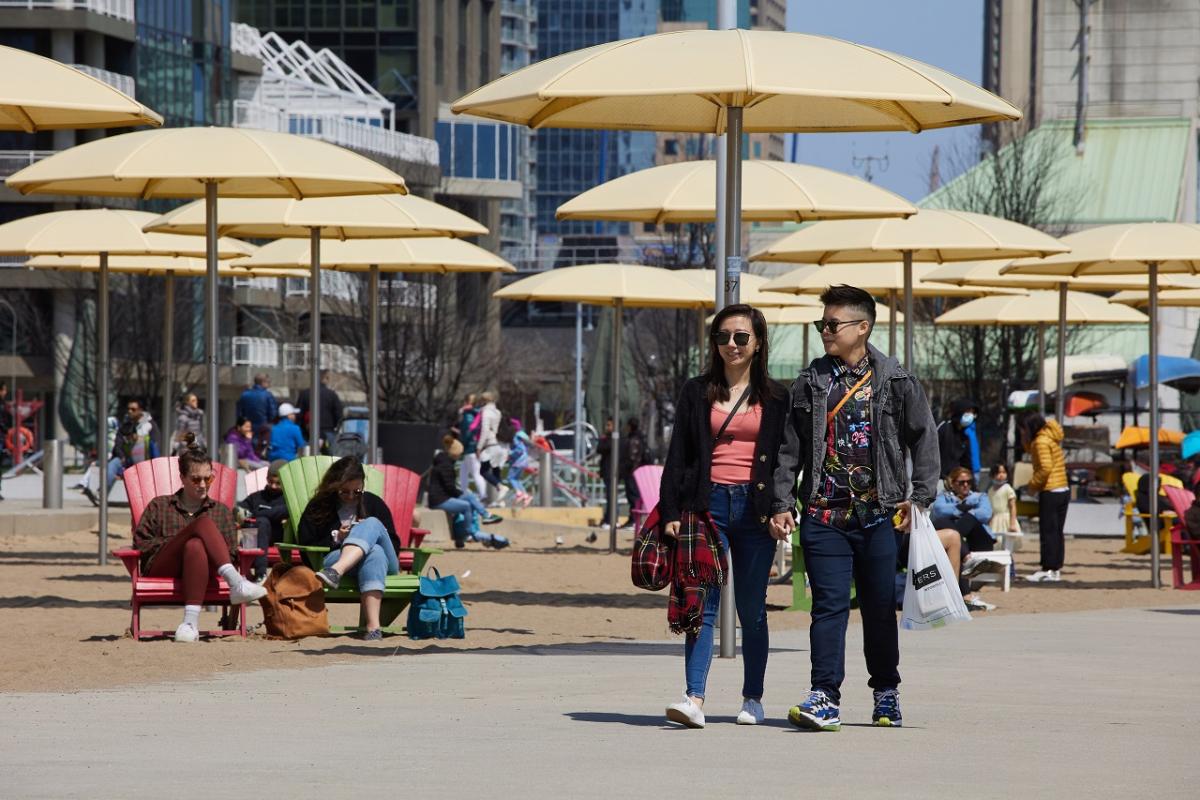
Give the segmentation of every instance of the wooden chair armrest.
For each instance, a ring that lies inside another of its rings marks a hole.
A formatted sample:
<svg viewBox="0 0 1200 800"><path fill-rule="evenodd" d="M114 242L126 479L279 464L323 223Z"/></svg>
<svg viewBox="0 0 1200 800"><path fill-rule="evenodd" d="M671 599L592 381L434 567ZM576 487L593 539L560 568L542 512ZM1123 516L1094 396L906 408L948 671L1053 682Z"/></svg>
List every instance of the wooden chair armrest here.
<svg viewBox="0 0 1200 800"><path fill-rule="evenodd" d="M397 549L398 552L405 552L422 553L427 555L442 554L445 552L439 548L425 547L402 547Z"/></svg>
<svg viewBox="0 0 1200 800"><path fill-rule="evenodd" d="M425 538L430 535L430 531L426 529L416 528L412 528L410 531L410 544L414 547L419 547Z"/></svg>
<svg viewBox="0 0 1200 800"><path fill-rule="evenodd" d="M315 546L284 543L280 542L273 546L280 550L289 550L319 553L326 553L330 552L331 548L322 546Z"/></svg>
<svg viewBox="0 0 1200 800"><path fill-rule="evenodd" d="M141 551L136 549L128 548L111 551L111 555L120 559L130 575L134 580L140 576L140 561Z"/></svg>

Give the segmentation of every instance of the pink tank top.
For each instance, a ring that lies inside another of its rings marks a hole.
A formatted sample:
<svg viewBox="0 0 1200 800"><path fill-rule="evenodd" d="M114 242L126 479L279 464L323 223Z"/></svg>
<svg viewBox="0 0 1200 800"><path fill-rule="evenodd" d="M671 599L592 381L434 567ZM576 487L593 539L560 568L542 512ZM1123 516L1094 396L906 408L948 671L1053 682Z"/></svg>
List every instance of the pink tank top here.
<svg viewBox="0 0 1200 800"><path fill-rule="evenodd" d="M713 483L729 485L749 483L757 438L761 422L761 405L753 405L747 410L736 415L730 422L713 452L710 478ZM710 414L710 435L716 436L729 412L712 407Z"/></svg>

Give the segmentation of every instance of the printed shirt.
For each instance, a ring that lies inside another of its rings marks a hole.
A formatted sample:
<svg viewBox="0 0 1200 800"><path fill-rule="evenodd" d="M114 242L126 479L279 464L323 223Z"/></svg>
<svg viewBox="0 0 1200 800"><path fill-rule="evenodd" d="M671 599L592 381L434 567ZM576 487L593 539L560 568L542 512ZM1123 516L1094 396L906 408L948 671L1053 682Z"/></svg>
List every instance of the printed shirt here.
<svg viewBox="0 0 1200 800"><path fill-rule="evenodd" d="M871 409L872 389L869 378L843 404L827 427L825 456L818 482L818 498L805 509L808 515L825 524L840 528L869 527L886 520L889 515L879 501L872 455L872 437ZM826 410L831 413L847 393L864 379L870 371L869 357L865 357L853 368L835 358Z"/></svg>
<svg viewBox="0 0 1200 800"><path fill-rule="evenodd" d="M134 544L141 553L141 565L143 572L148 570L155 557L165 544L198 518L206 516L212 519L217 528L221 532L229 547L232 562L237 546L236 524L230 508L208 496L204 503L195 513L186 512L181 503L182 489L174 493L153 498L147 506L133 534Z"/></svg>

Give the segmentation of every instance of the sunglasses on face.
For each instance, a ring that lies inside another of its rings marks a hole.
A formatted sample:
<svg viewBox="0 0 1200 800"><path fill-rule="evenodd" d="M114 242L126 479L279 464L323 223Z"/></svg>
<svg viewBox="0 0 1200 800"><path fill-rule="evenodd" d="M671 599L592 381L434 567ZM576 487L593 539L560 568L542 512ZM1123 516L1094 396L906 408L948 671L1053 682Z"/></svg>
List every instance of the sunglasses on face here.
<svg viewBox="0 0 1200 800"><path fill-rule="evenodd" d="M215 476L211 474L203 476L188 476L187 481L195 485L210 485L214 480Z"/></svg>
<svg viewBox="0 0 1200 800"><path fill-rule="evenodd" d="M357 498L363 496L363 490L361 489L352 490L348 489L338 489L338 495L342 497L352 497Z"/></svg>
<svg viewBox="0 0 1200 800"><path fill-rule="evenodd" d="M972 482L968 479L962 479L958 480L952 481L952 485L957 486L970 486Z"/></svg>
<svg viewBox="0 0 1200 800"><path fill-rule="evenodd" d="M841 327L866 321L863 319L841 321L836 319L820 319L813 322L814 326L819 333L823 333L827 330L831 335L836 334Z"/></svg>
<svg viewBox="0 0 1200 800"><path fill-rule="evenodd" d="M724 346L729 344L731 339L738 346L745 346L749 343L751 336L750 332L740 331L732 333L728 331L723 330L712 333L712 339L717 345Z"/></svg>

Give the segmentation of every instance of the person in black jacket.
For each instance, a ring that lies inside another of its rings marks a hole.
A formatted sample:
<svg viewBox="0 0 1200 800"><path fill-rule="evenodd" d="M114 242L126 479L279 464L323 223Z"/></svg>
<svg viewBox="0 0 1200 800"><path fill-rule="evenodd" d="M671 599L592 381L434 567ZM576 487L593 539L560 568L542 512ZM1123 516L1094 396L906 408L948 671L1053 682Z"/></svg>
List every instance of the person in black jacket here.
<svg viewBox="0 0 1200 800"><path fill-rule="evenodd" d="M464 454L464 444L452 435L447 433L442 439L442 449L435 452L429 475L428 492L428 504L430 508L444 511L453 519L452 534L456 548L463 549L467 540L472 538L488 546L502 549L510 544L506 537L482 533L478 525L499 523L503 518L488 511L478 496L469 490L461 490L456 482L455 461Z"/></svg>
<svg viewBox="0 0 1200 800"><path fill-rule="evenodd" d="M761 702L769 645L765 599L770 570L777 544L767 529L773 498L772 480L787 407L786 388L769 378L767 326L761 311L739 303L720 310L710 326L709 366L705 373L686 382L679 397L674 428L662 476L658 509L669 536L678 535L682 512L710 513L724 548L731 553L735 602L742 627L744 664L743 705L737 719L739 724L756 724L764 720ZM713 629L721 594L711 590L705 600L703 623L698 635L688 635L685 644L686 697L667 707L667 718L690 727L704 727L703 707L708 669L712 654ZM714 437L724 425L724 432L716 443Z"/></svg>
<svg viewBox="0 0 1200 800"><path fill-rule="evenodd" d="M297 531L300 545L332 547L325 558L322 570L317 573L318 579L328 587L336 589L344 576L356 576L367 629L365 640L381 639L380 611L387 575L399 574L399 565L396 548L398 540L391 514L383 499L364 491L365 473L362 465L357 459L347 457L335 461L328 469L302 516Z"/></svg>
<svg viewBox="0 0 1200 800"><path fill-rule="evenodd" d="M283 540L283 525L288 513L279 472L287 462L280 459L269 464L264 488L249 495L237 504L248 516L242 527L257 528L257 547L265 553L254 560L253 569L255 576L263 579L267 572L268 562L265 550Z"/></svg>

